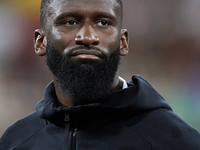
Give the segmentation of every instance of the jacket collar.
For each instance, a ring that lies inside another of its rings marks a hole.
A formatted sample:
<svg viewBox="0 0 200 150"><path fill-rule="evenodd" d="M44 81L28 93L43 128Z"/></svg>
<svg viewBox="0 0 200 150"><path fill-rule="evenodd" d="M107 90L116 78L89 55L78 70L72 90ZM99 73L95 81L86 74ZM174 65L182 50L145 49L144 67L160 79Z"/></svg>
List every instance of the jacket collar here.
<svg viewBox="0 0 200 150"><path fill-rule="evenodd" d="M157 92L149 83L140 76L133 76L131 81L128 84L128 88L123 89L108 96L106 100L100 103L95 103L87 105L83 105L73 106L69 108L58 107L57 102L58 101L56 95L53 81L48 85L45 91L44 99L39 102L36 107L36 111L40 117L49 120L58 121L63 121L66 115L69 115L71 120L75 119L76 120L91 120L99 118L124 118L128 117L133 116L139 113L161 108L171 109L168 104Z"/></svg>

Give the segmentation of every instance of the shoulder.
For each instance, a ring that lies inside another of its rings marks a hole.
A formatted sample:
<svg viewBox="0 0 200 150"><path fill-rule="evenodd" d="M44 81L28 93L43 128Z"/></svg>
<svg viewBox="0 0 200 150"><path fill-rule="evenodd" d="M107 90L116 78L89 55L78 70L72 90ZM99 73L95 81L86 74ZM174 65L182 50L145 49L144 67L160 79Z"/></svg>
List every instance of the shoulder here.
<svg viewBox="0 0 200 150"><path fill-rule="evenodd" d="M8 149L8 147L14 147L24 142L30 138L32 136L42 130L45 126L45 120L38 117L37 113L35 112L32 113L24 118L18 121L12 125L7 129L3 135L0 140L0 149Z"/></svg>
<svg viewBox="0 0 200 150"><path fill-rule="evenodd" d="M200 149L200 133L192 127L185 122L170 110L160 108L160 109L150 111L139 115L134 118L133 118L127 122L127 124L132 130L138 134L152 145L152 148L159 149L167 150L172 149L177 149L177 150L181 149L186 149L195 150Z"/></svg>

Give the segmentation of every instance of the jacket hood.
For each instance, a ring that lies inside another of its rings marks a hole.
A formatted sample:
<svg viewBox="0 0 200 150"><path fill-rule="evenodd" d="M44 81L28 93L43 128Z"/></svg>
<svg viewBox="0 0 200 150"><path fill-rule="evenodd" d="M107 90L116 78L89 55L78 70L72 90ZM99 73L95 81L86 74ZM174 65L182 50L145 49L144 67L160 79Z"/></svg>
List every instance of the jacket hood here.
<svg viewBox="0 0 200 150"><path fill-rule="evenodd" d="M139 113L144 113L153 110L162 108L172 110L168 104L160 94L145 80L140 76L133 76L131 81L128 84L128 88L119 91L112 94L108 96L106 100L100 103L97 103L86 105L71 106L70 108L58 107L57 103L57 99L56 95L53 81L46 87L44 98L37 104L36 109L37 114L42 118L54 121L62 120L66 119L66 115L72 120L86 120L84 119L90 120L100 118L126 118L135 115Z"/></svg>

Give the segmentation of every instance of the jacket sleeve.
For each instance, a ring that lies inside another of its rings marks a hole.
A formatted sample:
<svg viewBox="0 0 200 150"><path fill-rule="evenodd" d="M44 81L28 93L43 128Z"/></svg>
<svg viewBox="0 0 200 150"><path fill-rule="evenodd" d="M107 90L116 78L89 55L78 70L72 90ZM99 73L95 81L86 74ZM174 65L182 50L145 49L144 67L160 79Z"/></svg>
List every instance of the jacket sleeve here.
<svg viewBox="0 0 200 150"><path fill-rule="evenodd" d="M45 120L42 119L38 117L38 116L35 111L34 113L33 113L18 121L12 125L5 131L0 140L0 150L7 150L14 149L18 146L24 143L30 139L35 134L36 134L42 130L45 126Z"/></svg>

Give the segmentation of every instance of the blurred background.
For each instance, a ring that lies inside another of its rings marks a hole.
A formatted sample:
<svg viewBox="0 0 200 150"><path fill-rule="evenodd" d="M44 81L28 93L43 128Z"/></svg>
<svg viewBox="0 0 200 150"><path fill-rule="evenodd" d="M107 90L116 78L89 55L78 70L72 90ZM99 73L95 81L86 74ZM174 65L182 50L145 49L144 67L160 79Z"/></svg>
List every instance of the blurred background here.
<svg viewBox="0 0 200 150"><path fill-rule="evenodd" d="M129 44L129 55L121 59L120 75L128 81L130 80L132 75L140 74L155 87L158 92L166 99L173 109L175 113L179 115L186 122L200 131L200 53L200 0L142 0L123 0L124 4L124 27L129 30L130 43ZM39 14L40 0L0 0L0 137L8 126L35 110L36 103L43 98L43 93L46 86L52 79L51 74L45 64L45 57L40 57L35 54L33 46L33 34L35 29L40 28L39 23Z"/></svg>

